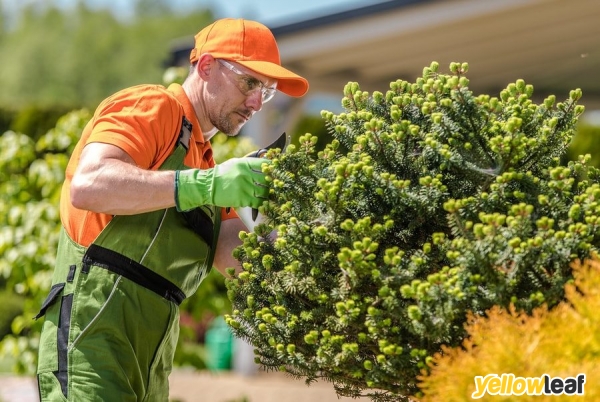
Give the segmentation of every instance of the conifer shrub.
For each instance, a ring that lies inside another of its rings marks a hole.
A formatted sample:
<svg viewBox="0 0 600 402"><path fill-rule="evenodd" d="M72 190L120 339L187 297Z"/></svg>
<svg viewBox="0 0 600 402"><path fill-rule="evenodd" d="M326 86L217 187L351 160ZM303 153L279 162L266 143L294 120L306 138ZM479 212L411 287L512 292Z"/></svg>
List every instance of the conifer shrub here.
<svg viewBox="0 0 600 402"><path fill-rule="evenodd" d="M475 376L485 376L489 374L512 374L516 377L536 378L546 374L552 377L568 378L583 374L587 375L584 390L585 400L593 401L600 400L600 351L600 317L597 313L600 308L600 261L596 259L573 263L575 281L566 285L566 300L549 311L546 306L536 307L530 316L513 308L505 309L495 305L485 317L470 315L467 324L468 337L459 348L442 347L443 353L434 354L430 375L421 377L420 387L425 395L420 402L446 402L471 400L475 387ZM573 395L519 395L517 401L573 401ZM493 401L515 401L514 395L493 395Z"/></svg>
<svg viewBox="0 0 600 402"><path fill-rule="evenodd" d="M357 83L349 83L344 87L343 113L321 112L333 139L320 151L314 150L318 139L307 132L296 146L268 152L273 163L264 167L273 184L272 199L260 209L267 219L250 234L241 233L243 244L234 253L245 271L226 283L233 310L227 321L237 335L254 344L257 361L267 369L282 370L310 382L319 379L330 380L339 396L367 396L376 401L407 400L419 393L417 377L443 345L458 346L464 340L467 312L483 316L491 307L514 305L518 311L530 312L542 304L552 307L564 298L564 286L572 277L570 261L587 258L599 243L600 215L598 169L588 165L589 155L565 166L560 164L584 107L577 104L582 90L574 89L563 103L551 95L538 104L532 100L533 87L522 80L510 84L497 96L475 95L468 88L467 63L450 63L450 73L442 74L434 61L413 84L403 80L393 81L387 93L362 91Z"/></svg>

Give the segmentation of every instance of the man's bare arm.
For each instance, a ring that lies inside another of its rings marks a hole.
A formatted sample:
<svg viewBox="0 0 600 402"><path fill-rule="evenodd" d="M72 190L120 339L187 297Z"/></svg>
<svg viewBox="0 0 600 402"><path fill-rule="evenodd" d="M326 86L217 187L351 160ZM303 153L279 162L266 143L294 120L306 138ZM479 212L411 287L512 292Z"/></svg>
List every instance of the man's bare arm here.
<svg viewBox="0 0 600 402"><path fill-rule="evenodd" d="M102 213L117 215L128 215L142 213L175 206L174 189L175 171L151 171L137 167L134 161L125 151L114 145L101 143L90 143L83 149L80 161L71 183L71 202L77 208Z"/></svg>

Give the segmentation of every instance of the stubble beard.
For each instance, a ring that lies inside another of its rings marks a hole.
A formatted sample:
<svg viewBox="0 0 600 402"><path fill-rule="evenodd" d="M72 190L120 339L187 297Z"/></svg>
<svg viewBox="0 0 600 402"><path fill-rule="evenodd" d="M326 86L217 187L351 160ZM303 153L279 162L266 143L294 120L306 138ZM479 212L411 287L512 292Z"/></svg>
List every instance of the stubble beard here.
<svg viewBox="0 0 600 402"><path fill-rule="evenodd" d="M234 119L230 116L234 115L237 119L238 114L235 112L231 112L230 114L220 117L211 123L221 132L230 137L237 136L245 122L241 124L237 123L238 124L234 123Z"/></svg>

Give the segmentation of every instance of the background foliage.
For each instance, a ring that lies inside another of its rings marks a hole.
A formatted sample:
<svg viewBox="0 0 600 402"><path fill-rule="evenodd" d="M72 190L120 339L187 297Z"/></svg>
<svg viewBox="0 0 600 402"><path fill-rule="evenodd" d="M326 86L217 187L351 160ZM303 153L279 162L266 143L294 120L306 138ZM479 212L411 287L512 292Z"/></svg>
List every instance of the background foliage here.
<svg viewBox="0 0 600 402"><path fill-rule="evenodd" d="M22 311L10 322L11 334L0 340L0 357L9 357L16 362L14 370L18 372L34 373L35 368L38 337L42 321L32 321L49 290L60 226L59 215L59 204L60 190L69 156L72 151L84 125L91 116L86 109L70 113L59 119L57 126L35 142L27 135L9 131L0 136L0 256L0 280L7 292L15 295L15 300L22 300Z"/></svg>
<svg viewBox="0 0 600 402"><path fill-rule="evenodd" d="M143 83L160 83L171 48L180 39L191 46L195 32L213 21L213 14L209 9L189 12L184 15L175 14L167 1L149 0L137 0L137 11L133 20L126 22L117 19L108 11L92 11L81 2L72 10L61 10L52 6L52 2L45 2L46 6L32 4L26 7L10 29L6 24L0 25L0 60L5 60L0 65L0 109L18 110L25 107L58 108L78 109L84 107L93 108L105 97L127 86Z"/></svg>
<svg viewBox="0 0 600 402"><path fill-rule="evenodd" d="M577 132L573 139L565 156L565 160L577 160L578 155L590 154L590 159L589 164L598 168L600 168L600 126L594 125L587 123L578 124Z"/></svg>

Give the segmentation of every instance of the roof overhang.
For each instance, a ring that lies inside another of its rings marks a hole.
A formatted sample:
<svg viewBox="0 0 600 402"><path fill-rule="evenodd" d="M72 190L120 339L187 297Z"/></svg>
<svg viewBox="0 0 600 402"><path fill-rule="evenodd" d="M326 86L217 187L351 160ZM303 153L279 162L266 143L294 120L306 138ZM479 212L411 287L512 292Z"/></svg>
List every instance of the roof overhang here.
<svg viewBox="0 0 600 402"><path fill-rule="evenodd" d="M600 0L396 0L283 26L272 28L278 42L283 64L309 80L312 92L329 92L341 95L344 85L349 81L357 81L364 90L386 92L391 81L398 79L414 81L432 61L440 62L440 71L448 71L449 62L468 62L470 66L467 76L470 80L470 88L477 93L497 94L502 88L520 78L533 85L538 98L553 93L560 100L566 98L570 89L581 88L584 94L581 103L589 107L600 108Z"/></svg>

